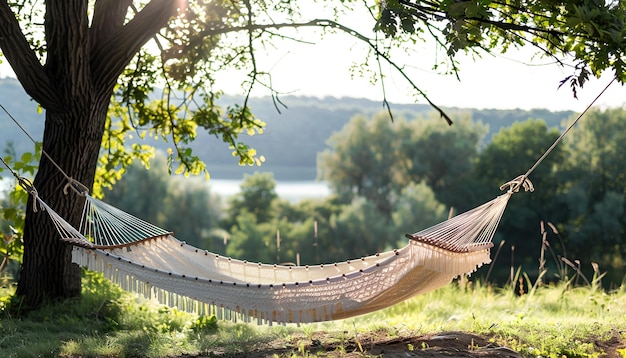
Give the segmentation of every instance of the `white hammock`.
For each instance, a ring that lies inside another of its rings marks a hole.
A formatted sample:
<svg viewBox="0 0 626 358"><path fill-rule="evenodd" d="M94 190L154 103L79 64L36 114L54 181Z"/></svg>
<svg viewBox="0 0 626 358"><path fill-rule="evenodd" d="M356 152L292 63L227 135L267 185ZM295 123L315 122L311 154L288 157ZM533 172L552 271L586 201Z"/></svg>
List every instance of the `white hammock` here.
<svg viewBox="0 0 626 358"><path fill-rule="evenodd" d="M409 235L409 243L403 248L345 262L310 266L289 266L255 263L228 258L193 247L178 240L168 232L87 195L81 225L78 230L70 225L37 196L35 198L52 218L62 239L74 245L73 261L82 267L101 272L124 289L158 299L161 303L202 314L214 314L219 318L268 323L301 323L342 319L382 309L416 295L447 285L457 276L473 272L484 264L490 263L491 241L511 194L520 186L520 182L511 182L509 191L489 202L425 230ZM521 182L527 190L532 190L530 182L523 178Z"/></svg>

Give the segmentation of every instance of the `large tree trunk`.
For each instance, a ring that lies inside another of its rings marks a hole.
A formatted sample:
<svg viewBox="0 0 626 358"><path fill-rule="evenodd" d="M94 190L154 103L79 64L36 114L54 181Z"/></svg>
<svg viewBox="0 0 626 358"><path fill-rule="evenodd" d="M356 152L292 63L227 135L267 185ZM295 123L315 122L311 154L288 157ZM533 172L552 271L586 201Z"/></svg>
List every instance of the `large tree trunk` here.
<svg viewBox="0 0 626 358"><path fill-rule="evenodd" d="M84 199L71 189L66 195L63 190L68 181L64 173L88 187L93 186L94 176L108 102L108 98L85 108L74 108L78 106L68 106L69 112L60 114L47 111L43 149L55 163L43 155L34 183L40 197L72 225L78 227ZM41 210L33 210L34 201L30 198L28 205L25 226L24 239L25 251L17 294L24 297L24 304L28 307L36 307L47 299L64 298L75 296L80 292L80 269L71 262L71 245L61 242L54 226L47 213ZM83 103L91 103L87 91Z"/></svg>
<svg viewBox="0 0 626 358"><path fill-rule="evenodd" d="M85 1L67 0L59 3L47 1L45 22L46 38L48 52L44 69L46 78L52 83L58 103L52 108L46 107L46 117L43 144L43 155L33 184L41 198L71 224L76 227L81 214L81 200L72 193L64 196L63 189L68 182L66 175L75 179L88 187L92 187L106 112L91 113L92 109L103 106L92 106L94 98L90 77L89 64L85 59L89 58L88 20ZM31 197L27 206L24 234L24 257L17 292L26 307L37 307L47 299L65 298L75 296L80 292L80 269L71 263L71 246L61 242L47 213L32 208L36 204Z"/></svg>
<svg viewBox="0 0 626 358"><path fill-rule="evenodd" d="M98 0L95 5L90 28L86 2L82 0L47 1L45 25L47 52L45 66L39 65L36 55L30 48L5 0L0 0L0 46L27 93L46 110L46 117L43 144L44 154L34 181L34 187L45 202L76 228L80 220L84 198L71 190L67 195L62 191L69 179L60 171L89 188L93 186L108 106L118 77L141 47L175 15L182 2L171 0L153 0L134 16L134 20L124 23L131 0ZM30 198L27 208L24 232L24 254L17 292L27 307L37 307L47 300L72 297L80 294L80 269L71 262L71 246L62 242L48 214L34 207L34 200Z"/></svg>

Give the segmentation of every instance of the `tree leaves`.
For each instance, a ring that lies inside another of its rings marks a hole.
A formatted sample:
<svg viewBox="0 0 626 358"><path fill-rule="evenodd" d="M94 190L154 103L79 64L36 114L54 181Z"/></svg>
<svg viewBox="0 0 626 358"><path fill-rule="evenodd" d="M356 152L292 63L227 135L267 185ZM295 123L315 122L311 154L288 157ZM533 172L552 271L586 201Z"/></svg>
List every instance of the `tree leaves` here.
<svg viewBox="0 0 626 358"><path fill-rule="evenodd" d="M574 95L577 96L577 89L582 87L590 75L598 76L607 69L612 69L620 82L624 81L624 59L626 55L625 29L626 10L622 1L607 2L592 0L571 2L536 0L523 2L518 0L504 2L484 0L476 1L446 0L439 2L413 0L381 1L378 21L375 29L390 37L398 37L400 28L405 33L415 34L425 29L447 49L447 54L452 57L459 51L506 51L509 46L532 45L542 54L555 60L563 66L570 66L572 56L576 72L563 81L569 81Z"/></svg>

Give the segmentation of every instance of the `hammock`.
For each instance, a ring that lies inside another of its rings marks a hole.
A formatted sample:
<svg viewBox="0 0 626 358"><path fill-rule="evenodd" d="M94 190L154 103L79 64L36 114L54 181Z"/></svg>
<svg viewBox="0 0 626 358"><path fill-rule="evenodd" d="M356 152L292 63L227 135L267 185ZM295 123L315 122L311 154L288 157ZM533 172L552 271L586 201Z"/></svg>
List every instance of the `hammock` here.
<svg viewBox="0 0 626 358"><path fill-rule="evenodd" d="M523 175L506 185L510 190L491 201L432 227L413 234L408 234L408 244L402 248L344 262L311 266L291 266L254 263L225 257L188 245L174 237L172 233L146 222L86 194L86 199L80 227L76 230L35 194L35 198L53 220L62 240L74 245L73 261L82 267L100 272L126 290L138 293L167 305L199 314L214 314L220 319L230 319L248 322L255 320L259 323L303 323L342 319L375 311L448 284L456 277L473 272L484 264L490 263L490 250L494 233L511 195L522 186L527 190L533 190L532 185Z"/></svg>

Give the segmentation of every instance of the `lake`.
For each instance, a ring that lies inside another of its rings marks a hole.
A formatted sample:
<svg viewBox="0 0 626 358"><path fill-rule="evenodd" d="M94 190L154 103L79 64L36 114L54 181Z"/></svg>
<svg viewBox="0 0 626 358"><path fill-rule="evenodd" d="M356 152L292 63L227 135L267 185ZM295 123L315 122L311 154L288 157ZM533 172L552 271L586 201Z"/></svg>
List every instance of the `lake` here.
<svg viewBox="0 0 626 358"><path fill-rule="evenodd" d="M302 199L313 198L320 198L330 195L330 189L327 182L313 181L276 181L276 192L280 198L287 199L294 202ZM234 195L240 191L241 180L211 179L208 184L212 193L225 198Z"/></svg>
<svg viewBox="0 0 626 358"><path fill-rule="evenodd" d="M303 199L312 198L320 198L330 195L330 190L327 182L313 181L276 181L276 191L280 198L288 199L293 202ZM240 191L241 180L211 179L208 183L211 193L216 194L224 198L229 197ZM13 178L4 178L0 180L0 198L16 182Z"/></svg>

